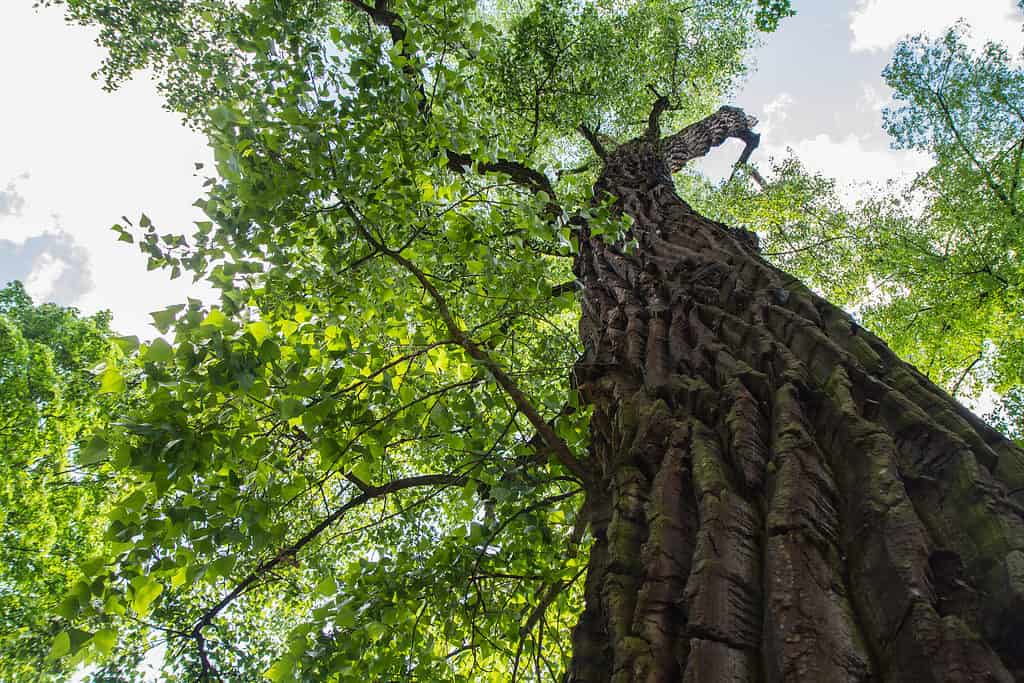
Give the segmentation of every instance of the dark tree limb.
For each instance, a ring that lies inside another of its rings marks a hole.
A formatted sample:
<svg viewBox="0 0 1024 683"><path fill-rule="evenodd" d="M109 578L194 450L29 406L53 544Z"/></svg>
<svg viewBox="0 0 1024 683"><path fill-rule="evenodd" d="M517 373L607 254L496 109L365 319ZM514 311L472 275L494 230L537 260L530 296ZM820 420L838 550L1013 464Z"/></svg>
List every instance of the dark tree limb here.
<svg viewBox="0 0 1024 683"><path fill-rule="evenodd" d="M582 284L577 280L571 280L552 287L551 292L551 297L557 297L570 292L574 293L582 290Z"/></svg>
<svg viewBox="0 0 1024 683"><path fill-rule="evenodd" d="M387 0L381 0L373 6L367 4L359 0L345 0L352 6L367 14L375 24L387 30L394 44L403 43L403 48L406 33L402 19L398 14L389 10Z"/></svg>
<svg viewBox="0 0 1024 683"><path fill-rule="evenodd" d="M483 162L475 160L468 154L447 150L448 168L457 173L464 173L468 170L474 170L480 173L498 173L506 175L514 182L534 193L544 192L553 199L555 194L549 178L543 173L526 165L516 161L500 158L492 162Z"/></svg>
<svg viewBox="0 0 1024 683"><path fill-rule="evenodd" d="M709 116L684 128L678 132L662 139L663 149L670 172L674 173L680 170L688 161L705 156L712 148L720 145L729 138L737 138L745 142L746 146L737 163L741 165L746 163L754 149L758 146L760 138L752 129L757 123L757 119L748 115L739 107L723 106Z"/></svg>
<svg viewBox="0 0 1024 683"><path fill-rule="evenodd" d="M651 86L648 87L657 97L650 113L647 128L645 133L645 137L652 141L656 141L661 138L660 120L663 113L671 108L671 104L668 97L660 94Z"/></svg>
<svg viewBox="0 0 1024 683"><path fill-rule="evenodd" d="M591 146L599 158L603 159L607 157L607 151L597 136L596 130L592 129L582 122L578 127L578 130Z"/></svg>

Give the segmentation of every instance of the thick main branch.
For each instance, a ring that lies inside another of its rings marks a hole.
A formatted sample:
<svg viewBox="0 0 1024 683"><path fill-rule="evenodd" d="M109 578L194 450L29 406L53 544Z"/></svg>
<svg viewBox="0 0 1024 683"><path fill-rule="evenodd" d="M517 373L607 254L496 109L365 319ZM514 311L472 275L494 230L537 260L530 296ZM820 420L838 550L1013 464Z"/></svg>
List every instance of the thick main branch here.
<svg viewBox="0 0 1024 683"><path fill-rule="evenodd" d="M680 170L688 161L705 156L712 148L720 145L729 138L737 138L747 144L737 164L744 164L759 143L760 136L752 130L757 123L757 119L748 115L739 107L723 106L709 116L688 126L678 132L663 139L662 143L663 151L670 171L674 173Z"/></svg>

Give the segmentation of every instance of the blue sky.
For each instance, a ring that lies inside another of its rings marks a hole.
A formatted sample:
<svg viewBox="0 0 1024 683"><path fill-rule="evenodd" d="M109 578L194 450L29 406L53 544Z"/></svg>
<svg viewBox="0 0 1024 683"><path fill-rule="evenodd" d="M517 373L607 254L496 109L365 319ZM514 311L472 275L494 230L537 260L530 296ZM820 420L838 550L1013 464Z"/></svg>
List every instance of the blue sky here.
<svg viewBox="0 0 1024 683"><path fill-rule="evenodd" d="M0 50L6 106L0 108L0 283L21 278L36 298L77 306L88 313L105 308L113 310L115 327L125 333L154 336L148 312L205 292L184 278L171 282L162 272L146 272L144 257L131 245L116 241L109 227L124 214L134 219L144 210L161 231L191 233L190 222L202 219L191 203L201 195L201 179L195 176L193 162L209 162L210 155L201 137L182 127L177 117L161 109L161 100L144 73L116 93L103 93L90 76L102 57L89 30L64 24L58 10L33 11L31 0L5 0L0 8ZM892 150L881 126L881 110L890 95L880 75L899 37L919 31L939 32L962 16L973 26L975 40L1001 39L1019 53L1024 46L1023 17L1010 0L794 0L797 16L786 20L751 57L756 67L731 99L761 120L762 146L753 160L766 169L769 156L785 156L789 147L810 167L840 180L851 199L865 191L858 185L910 174L928 166L926 156ZM710 175L721 174L739 155L739 147L719 152L701 165Z"/></svg>

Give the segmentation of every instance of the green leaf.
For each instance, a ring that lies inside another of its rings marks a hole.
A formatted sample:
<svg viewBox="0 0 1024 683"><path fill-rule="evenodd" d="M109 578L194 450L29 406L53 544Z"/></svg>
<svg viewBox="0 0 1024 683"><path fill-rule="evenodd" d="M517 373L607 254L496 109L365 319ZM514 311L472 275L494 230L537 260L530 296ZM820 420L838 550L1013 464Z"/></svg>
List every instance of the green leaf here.
<svg viewBox="0 0 1024 683"><path fill-rule="evenodd" d="M356 622L356 616L355 612L351 606L347 604L343 604L335 611L335 621L341 628L351 628L355 626Z"/></svg>
<svg viewBox="0 0 1024 683"><path fill-rule="evenodd" d="M98 394L113 394L125 392L125 381L123 376L116 366L111 364L105 369L100 378L100 386Z"/></svg>
<svg viewBox="0 0 1024 683"><path fill-rule="evenodd" d="M161 337L156 337L150 344L144 356L145 361L156 363L162 363L171 362L174 358L173 347Z"/></svg>
<svg viewBox="0 0 1024 683"><path fill-rule="evenodd" d="M274 683L279 683L285 680L294 670L294 665L286 658L282 658L271 665L262 675Z"/></svg>
<svg viewBox="0 0 1024 683"><path fill-rule="evenodd" d="M114 342L122 352L127 355L135 351L139 346L139 340L137 336L131 335L133 336L117 336L112 338Z"/></svg>
<svg viewBox="0 0 1024 683"><path fill-rule="evenodd" d="M362 458L351 469L352 474L365 482L369 482L373 475L373 463L367 458Z"/></svg>
<svg viewBox="0 0 1024 683"><path fill-rule="evenodd" d="M203 326L211 326L217 328L223 328L228 319L221 310L217 308L213 308L200 324Z"/></svg>
<svg viewBox="0 0 1024 683"><path fill-rule="evenodd" d="M68 632L63 631L54 637L49 653L46 658L47 661L54 661L63 657L70 653L71 646L71 641Z"/></svg>
<svg viewBox="0 0 1024 683"><path fill-rule="evenodd" d="M154 321L154 325L162 334L167 332L175 320L178 313L184 309L184 304L175 304L159 311L151 312L150 315Z"/></svg>
<svg viewBox="0 0 1024 683"><path fill-rule="evenodd" d="M147 576L139 576L131 581L133 592L132 608L140 617L147 614L153 602L162 592L163 588L162 584L153 580Z"/></svg>
<svg viewBox="0 0 1024 683"><path fill-rule="evenodd" d="M108 443L101 435L95 435L90 440L79 452L77 459L78 463L82 465L91 465L106 459L108 452Z"/></svg>
<svg viewBox="0 0 1024 683"><path fill-rule="evenodd" d="M117 643L117 632L112 629L101 629L92 636L91 641L101 655L109 655Z"/></svg>
<svg viewBox="0 0 1024 683"><path fill-rule="evenodd" d="M246 329L254 338L258 344L262 344L269 334L269 327L266 322L258 321L246 325Z"/></svg>
<svg viewBox="0 0 1024 683"><path fill-rule="evenodd" d="M282 418L289 419L296 417L304 411L305 407L301 401L293 398L287 398L279 402L279 412Z"/></svg>

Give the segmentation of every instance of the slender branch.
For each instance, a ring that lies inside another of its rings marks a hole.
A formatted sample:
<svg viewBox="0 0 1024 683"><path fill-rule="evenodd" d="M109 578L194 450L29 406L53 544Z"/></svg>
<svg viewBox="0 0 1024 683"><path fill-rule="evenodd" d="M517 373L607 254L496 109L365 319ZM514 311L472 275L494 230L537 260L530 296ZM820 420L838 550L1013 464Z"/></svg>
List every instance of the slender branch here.
<svg viewBox="0 0 1024 683"><path fill-rule="evenodd" d="M582 122L578 127L578 130L591 146L599 158L603 159L607 157L607 151L597 136L596 130L592 129Z"/></svg>
<svg viewBox="0 0 1024 683"><path fill-rule="evenodd" d="M190 631L190 635L200 641L202 630L213 622L214 618L238 597L245 592L265 574L281 564L291 562L303 548L318 537L321 533L340 519L346 512L370 501L405 489L426 486L436 486L463 485L466 480L465 475L437 474L410 477L392 481L380 486L367 485L364 491L344 504L291 544L284 547L271 559L260 564L212 607L206 610Z"/></svg>
<svg viewBox="0 0 1024 683"><path fill-rule="evenodd" d="M960 390L962 384L974 368L983 358L983 352L979 352L973 360L964 370L952 388L951 392L951 396L955 398Z"/></svg>
<svg viewBox="0 0 1024 683"><path fill-rule="evenodd" d="M526 638L544 615L548 608L563 591L577 581L588 567L584 566L571 579L557 581L551 585L538 603L530 613L525 624L519 630L520 638L514 660L511 681L517 681L519 662Z"/></svg>
<svg viewBox="0 0 1024 683"><path fill-rule="evenodd" d="M589 473L570 451L565 441L558 436L551 424L542 417L537 409L513 380L488 353L475 343L457 323L444 297L421 269L399 253L386 247L374 238L353 209L346 205L347 210L356 227L370 244L408 271L420 284L434 302L439 314L451 337L468 355L487 369L499 385L512 400L518 410L528 419L547 446L551 448L559 462L583 482L589 482Z"/></svg>
<svg viewBox="0 0 1024 683"><path fill-rule="evenodd" d="M956 124L941 92L933 90L932 94L936 101L957 144L970 161L983 176L985 183L1001 202L1006 205L1011 215L1017 216L1016 207L992 175L990 170L982 164L972 149L968 146Z"/></svg>
<svg viewBox="0 0 1024 683"><path fill-rule="evenodd" d="M558 581L551 585L546 593L541 600L532 611L523 627L521 627L520 632L523 636L533 628L543 615L546 610L562 592L566 588L571 585L587 570L588 566L583 566L574 576L566 580Z"/></svg>

